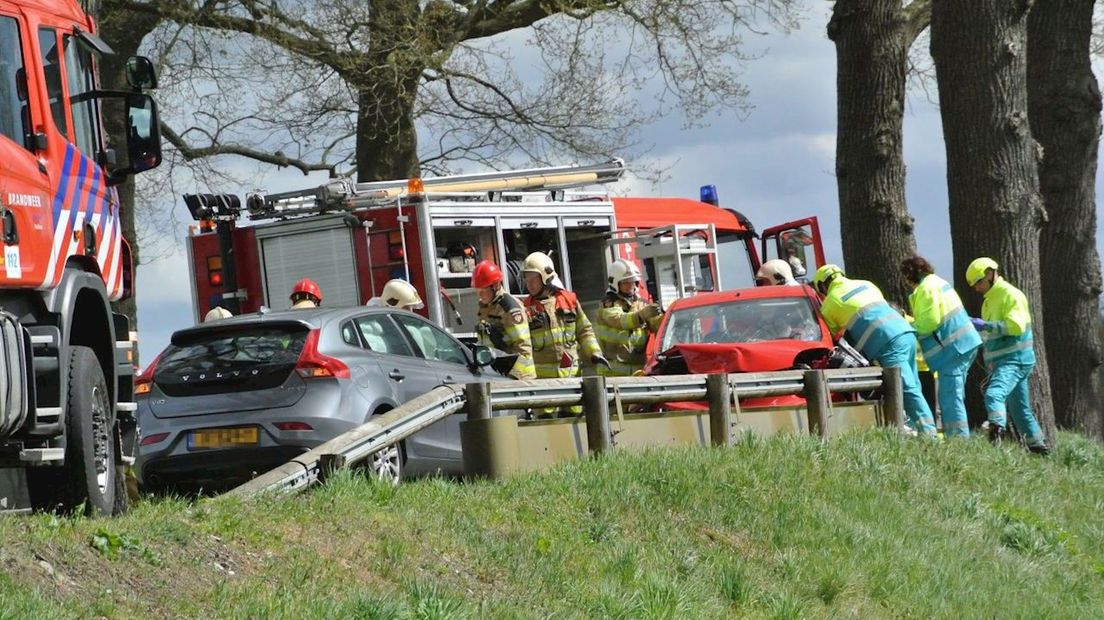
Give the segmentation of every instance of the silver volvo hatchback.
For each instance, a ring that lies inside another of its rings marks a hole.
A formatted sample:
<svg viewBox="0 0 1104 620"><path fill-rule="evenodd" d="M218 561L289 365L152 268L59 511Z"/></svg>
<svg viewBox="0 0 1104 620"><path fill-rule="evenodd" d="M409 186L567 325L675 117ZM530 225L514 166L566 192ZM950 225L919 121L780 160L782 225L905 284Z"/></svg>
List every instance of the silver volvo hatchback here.
<svg viewBox="0 0 1104 620"><path fill-rule="evenodd" d="M218 491L229 489L442 384L507 379L492 367L508 368L512 358L496 360L486 347L470 347L420 316L391 308L350 307L271 311L207 323L173 333L171 343L136 381L139 433L136 472L143 490ZM377 453L369 465L378 476L395 481L406 475L431 473L462 474L459 426L462 415L453 415L408 438L403 444Z"/></svg>

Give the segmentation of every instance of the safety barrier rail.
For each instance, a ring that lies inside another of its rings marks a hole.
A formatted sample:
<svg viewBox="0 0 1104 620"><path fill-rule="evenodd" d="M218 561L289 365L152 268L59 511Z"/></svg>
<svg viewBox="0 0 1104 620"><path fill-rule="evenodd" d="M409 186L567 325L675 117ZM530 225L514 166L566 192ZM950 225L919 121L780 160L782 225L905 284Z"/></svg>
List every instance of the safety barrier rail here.
<svg viewBox="0 0 1104 620"><path fill-rule="evenodd" d="M708 401L712 444L731 443L731 410L739 410L740 399L793 394L805 396L810 430L827 437L831 393L851 393L882 389L882 424L901 425L904 419L899 369L874 368L725 374L636 377L597 377L511 381L441 386L365 423L232 490L228 495L247 496L265 492L287 493L302 490L324 479L330 471L357 465L376 452L401 440L448 416L466 409L469 420L491 418L491 410L518 410L583 405L590 451L597 453L612 447L608 406Z"/></svg>

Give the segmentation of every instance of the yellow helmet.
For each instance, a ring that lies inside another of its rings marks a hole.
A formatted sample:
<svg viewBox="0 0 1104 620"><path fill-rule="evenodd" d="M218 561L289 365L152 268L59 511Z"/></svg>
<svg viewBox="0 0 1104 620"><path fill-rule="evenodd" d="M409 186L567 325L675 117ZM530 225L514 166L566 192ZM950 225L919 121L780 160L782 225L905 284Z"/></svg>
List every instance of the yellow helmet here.
<svg viewBox="0 0 1104 620"><path fill-rule="evenodd" d="M382 290L380 297L384 305L402 308L421 308L423 303L416 289L409 283L401 279L392 279L386 283Z"/></svg>
<svg viewBox="0 0 1104 620"><path fill-rule="evenodd" d="M841 268L833 264L826 264L817 269L812 281L812 285L816 288L820 288L820 286L830 279L836 276L842 276L844 272Z"/></svg>
<svg viewBox="0 0 1104 620"><path fill-rule="evenodd" d="M993 259L986 257L979 257L971 262L967 268L965 274L965 278L968 285L972 287L984 278L988 269L998 270L998 264Z"/></svg>
<svg viewBox="0 0 1104 620"><path fill-rule="evenodd" d="M521 268L522 273L529 272L538 273L541 277L543 282L547 284L553 280L556 276L555 266L551 258L546 254L542 252L533 252L526 257Z"/></svg>

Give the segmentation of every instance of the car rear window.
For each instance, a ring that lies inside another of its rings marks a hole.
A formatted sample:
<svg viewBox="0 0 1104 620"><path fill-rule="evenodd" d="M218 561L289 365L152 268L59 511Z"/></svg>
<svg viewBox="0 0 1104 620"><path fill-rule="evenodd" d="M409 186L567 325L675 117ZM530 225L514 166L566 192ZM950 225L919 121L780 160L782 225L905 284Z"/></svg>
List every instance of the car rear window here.
<svg viewBox="0 0 1104 620"><path fill-rule="evenodd" d="M719 304L684 308L674 310L668 320L661 338L661 350L666 350L677 344L713 343L749 343L773 340L819 341L822 337L821 327L808 300L798 297L740 300Z"/></svg>
<svg viewBox="0 0 1104 620"><path fill-rule="evenodd" d="M229 330L224 328L190 335L185 343L170 346L161 356L153 377L155 383L167 394L176 396L206 394L240 390L267 389L281 385L293 370L299 358L309 332L305 326L278 327L245 325Z"/></svg>

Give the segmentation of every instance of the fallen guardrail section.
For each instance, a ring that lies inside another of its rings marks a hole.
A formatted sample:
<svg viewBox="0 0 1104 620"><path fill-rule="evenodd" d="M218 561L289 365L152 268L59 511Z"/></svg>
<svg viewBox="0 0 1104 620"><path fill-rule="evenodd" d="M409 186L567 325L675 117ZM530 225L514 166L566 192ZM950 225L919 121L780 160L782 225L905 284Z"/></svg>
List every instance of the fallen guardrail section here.
<svg viewBox="0 0 1104 620"><path fill-rule="evenodd" d="M264 492L286 493L302 490L323 480L333 470L355 466L377 451L395 443L448 416L466 410L468 420L460 425L466 472L495 477L513 472L531 470L590 453L596 454L618 447L673 445L688 443L730 445L735 431L768 435L780 432L809 432L824 438L851 427L903 424L903 404L899 369L876 368L640 377L595 377L480 383L440 386L230 491L227 495L246 496ZM542 420L519 420L517 415L493 416L492 411L569 407L583 405L583 416ZM740 410L740 399L796 394L805 398L805 405ZM637 405L708 402L708 408L639 413L625 412ZM832 403L832 394L868 392L880 388L881 400Z"/></svg>

